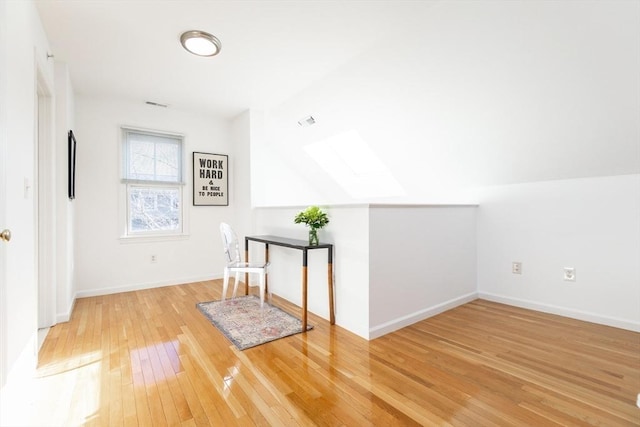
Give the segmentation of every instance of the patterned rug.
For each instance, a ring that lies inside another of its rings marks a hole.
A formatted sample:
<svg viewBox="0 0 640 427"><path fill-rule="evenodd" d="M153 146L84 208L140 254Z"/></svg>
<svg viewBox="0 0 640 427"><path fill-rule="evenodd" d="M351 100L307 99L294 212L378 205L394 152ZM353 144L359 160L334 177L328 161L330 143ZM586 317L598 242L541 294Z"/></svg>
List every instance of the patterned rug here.
<svg viewBox="0 0 640 427"><path fill-rule="evenodd" d="M260 300L258 296L250 295L219 301L201 302L195 306L240 350L242 350L302 332L302 321L278 308L265 302L263 308L260 307ZM314 327L308 324L307 331Z"/></svg>

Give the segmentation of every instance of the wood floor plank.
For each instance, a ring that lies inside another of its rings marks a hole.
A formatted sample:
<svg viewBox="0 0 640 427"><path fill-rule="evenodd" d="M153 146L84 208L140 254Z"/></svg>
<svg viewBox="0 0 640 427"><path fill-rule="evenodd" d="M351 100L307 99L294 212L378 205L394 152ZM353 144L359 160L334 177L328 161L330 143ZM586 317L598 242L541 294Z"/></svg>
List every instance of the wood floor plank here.
<svg viewBox="0 0 640 427"><path fill-rule="evenodd" d="M213 280L77 300L70 321L51 328L39 353L38 380L59 391L57 398L33 405L50 411L55 401L55 425L141 426L161 425L212 426L410 426L414 425L453 426L640 426L640 409L634 405L640 389L640 334L628 331L486 301L477 300L369 342L310 313L309 320L315 329L240 352L197 310L196 303L220 299L221 280ZM274 295L271 302L296 316L300 308Z"/></svg>

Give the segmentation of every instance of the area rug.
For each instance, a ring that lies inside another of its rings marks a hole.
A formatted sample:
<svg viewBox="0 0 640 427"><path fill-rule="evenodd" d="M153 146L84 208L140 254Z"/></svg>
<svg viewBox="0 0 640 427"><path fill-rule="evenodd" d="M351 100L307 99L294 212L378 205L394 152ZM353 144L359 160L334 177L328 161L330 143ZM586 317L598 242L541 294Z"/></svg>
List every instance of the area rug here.
<svg viewBox="0 0 640 427"><path fill-rule="evenodd" d="M221 331L240 351L302 332L302 321L276 307L265 302L261 309L259 296L250 295L219 301L201 302L195 306L209 319L211 323ZM312 325L307 324L307 330L312 329Z"/></svg>

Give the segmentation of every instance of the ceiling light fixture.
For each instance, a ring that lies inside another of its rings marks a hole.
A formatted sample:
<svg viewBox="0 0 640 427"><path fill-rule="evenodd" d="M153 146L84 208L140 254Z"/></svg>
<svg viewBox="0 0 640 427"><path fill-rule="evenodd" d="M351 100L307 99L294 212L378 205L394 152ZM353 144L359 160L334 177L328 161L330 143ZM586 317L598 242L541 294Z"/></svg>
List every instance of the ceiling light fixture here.
<svg viewBox="0 0 640 427"><path fill-rule="evenodd" d="M216 37L203 31L195 30L183 32L180 38L180 41L182 45L186 50L195 55L208 57L217 55L221 49L221 43Z"/></svg>

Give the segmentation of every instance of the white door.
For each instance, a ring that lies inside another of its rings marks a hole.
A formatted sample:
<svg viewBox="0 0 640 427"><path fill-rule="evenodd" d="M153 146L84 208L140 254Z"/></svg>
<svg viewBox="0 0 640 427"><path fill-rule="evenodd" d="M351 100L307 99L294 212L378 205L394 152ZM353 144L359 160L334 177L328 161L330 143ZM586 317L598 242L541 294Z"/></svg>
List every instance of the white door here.
<svg viewBox="0 0 640 427"><path fill-rule="evenodd" d="M7 232L11 232L7 228L5 211L5 207L7 203L5 181L5 168L4 163L5 155L5 141L4 134L0 134L0 230L3 234L0 240L0 388L5 385L7 371L6 360L7 360L6 345L7 328L6 309L6 289L5 246L10 243L6 241L8 237ZM0 118L0 130L5 122ZM2 116L2 111L0 111L0 116Z"/></svg>
<svg viewBox="0 0 640 427"><path fill-rule="evenodd" d="M6 344L7 329L6 308L6 270L5 266L6 262L6 251L5 246L9 244L8 240L10 231L7 228L5 209L7 203L5 179L5 166L4 159L6 159L6 141L4 133L4 115L3 106L0 104L0 232L4 233L0 239L0 388L5 385L7 372L6 359L7 361Z"/></svg>
<svg viewBox="0 0 640 427"><path fill-rule="evenodd" d="M6 223L5 208L7 202L6 195L4 158L5 160L5 141L4 134L0 134L0 231L2 231L3 237L0 241L0 388L5 385L7 371L6 361L7 359L6 346L7 326L6 311L5 307L6 303L6 279L5 256L5 246L9 243L5 240L9 237L5 234L8 232ZM2 129L4 124L4 120L0 119L0 129ZM0 117L3 115L1 105L0 107Z"/></svg>
<svg viewBox="0 0 640 427"><path fill-rule="evenodd" d="M6 156L6 135L5 131L6 127L6 79L4 70L6 70L6 33L5 29L6 13L6 6L4 1L0 1L0 110L0 231L4 230L9 226L6 222L6 215L5 208L8 202L6 192L6 170L5 166ZM0 238L0 388L5 385L7 372L7 359L6 338L7 334L6 303L6 270L5 266L6 260L6 247L9 243Z"/></svg>

